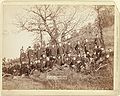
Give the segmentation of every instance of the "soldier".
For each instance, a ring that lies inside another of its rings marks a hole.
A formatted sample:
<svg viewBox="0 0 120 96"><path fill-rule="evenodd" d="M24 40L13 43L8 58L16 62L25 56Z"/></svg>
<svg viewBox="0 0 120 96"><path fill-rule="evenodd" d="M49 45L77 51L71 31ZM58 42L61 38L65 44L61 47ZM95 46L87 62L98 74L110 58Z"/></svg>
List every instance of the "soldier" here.
<svg viewBox="0 0 120 96"><path fill-rule="evenodd" d="M42 55L41 48L39 47L37 51L37 57L39 61Z"/></svg>
<svg viewBox="0 0 120 96"><path fill-rule="evenodd" d="M79 53L76 58L76 60L77 72L80 72L81 70L82 63L81 60L81 55Z"/></svg>
<svg viewBox="0 0 120 96"><path fill-rule="evenodd" d="M57 55L61 55L61 57L64 53L63 47L61 43L59 43L57 50Z"/></svg>
<svg viewBox="0 0 120 96"><path fill-rule="evenodd" d="M37 60L36 69L39 71L41 71L41 68L40 70L41 66L40 60Z"/></svg>
<svg viewBox="0 0 120 96"><path fill-rule="evenodd" d="M91 58L90 52L87 52L86 56L89 60L90 62L90 56Z"/></svg>
<svg viewBox="0 0 120 96"><path fill-rule="evenodd" d="M33 61L35 68L36 70L37 68L38 60L39 59L35 58L34 63Z"/></svg>
<svg viewBox="0 0 120 96"><path fill-rule="evenodd" d="M67 46L67 54L70 53L72 53L72 47L70 41Z"/></svg>
<svg viewBox="0 0 120 96"><path fill-rule="evenodd" d="M43 57L44 54L46 57L46 49L44 45L43 44L40 48L39 53L41 56L39 57Z"/></svg>
<svg viewBox="0 0 120 96"><path fill-rule="evenodd" d="M63 49L65 55L67 51L67 42L64 42L63 48L64 50Z"/></svg>
<svg viewBox="0 0 120 96"><path fill-rule="evenodd" d="M79 54L80 54L80 42L78 41L75 47L76 53Z"/></svg>
<svg viewBox="0 0 120 96"><path fill-rule="evenodd" d="M94 58L90 57L90 72L93 76L95 72L95 63Z"/></svg>
<svg viewBox="0 0 120 96"><path fill-rule="evenodd" d="M47 44L46 49L46 55L48 58L51 54L50 46Z"/></svg>
<svg viewBox="0 0 120 96"><path fill-rule="evenodd" d="M20 54L24 52L23 45L22 48L20 50Z"/></svg>
<svg viewBox="0 0 120 96"><path fill-rule="evenodd" d="M109 62L110 64L109 59L109 54L106 54L105 58L103 58L101 57L96 63L96 67L95 68L96 70L94 71L98 71L99 69L108 65Z"/></svg>
<svg viewBox="0 0 120 96"><path fill-rule="evenodd" d="M81 59L82 67L83 65L84 69L88 69L86 68L90 65L88 65L89 59L87 58L85 52L84 55Z"/></svg>
<svg viewBox="0 0 120 96"><path fill-rule="evenodd" d="M56 57L57 55L57 46L53 45L51 47L51 55L52 57Z"/></svg>
<svg viewBox="0 0 120 96"><path fill-rule="evenodd" d="M104 50L105 49L100 46L98 48L96 45L94 52L95 58L95 62L100 59L100 57L104 56L105 55Z"/></svg>
<svg viewBox="0 0 120 96"><path fill-rule="evenodd" d="M114 55L114 53L111 48L109 49L108 50L108 51L111 57L112 56Z"/></svg>
<svg viewBox="0 0 120 96"><path fill-rule="evenodd" d="M8 72L8 68L4 65L2 65L2 75L9 73Z"/></svg>
<svg viewBox="0 0 120 96"><path fill-rule="evenodd" d="M40 61L41 68L40 69L41 72L44 72L44 70L46 63L46 55L43 55Z"/></svg>
<svg viewBox="0 0 120 96"><path fill-rule="evenodd" d="M57 58L57 64L60 66L64 65L63 64L63 60L61 55L58 55Z"/></svg>
<svg viewBox="0 0 120 96"><path fill-rule="evenodd" d="M40 48L40 44L38 42L36 45L37 49Z"/></svg>
<svg viewBox="0 0 120 96"><path fill-rule="evenodd" d="M87 55L87 52L89 52L89 46L88 39L85 39L84 50L84 51Z"/></svg>
<svg viewBox="0 0 120 96"><path fill-rule="evenodd" d="M76 67L76 57L74 56L71 61L70 66L70 68L75 69Z"/></svg>
<svg viewBox="0 0 120 96"><path fill-rule="evenodd" d="M29 76L30 72L30 64L26 62L22 62L24 63L21 65L20 71L20 75L25 76Z"/></svg>
<svg viewBox="0 0 120 96"><path fill-rule="evenodd" d="M30 63L31 62L32 62L34 58L34 53L30 45L27 49L27 54L29 61L29 65Z"/></svg>
<svg viewBox="0 0 120 96"><path fill-rule="evenodd" d="M34 44L34 51L33 49L34 54L34 58L37 58L37 50L38 52L37 44Z"/></svg>
<svg viewBox="0 0 120 96"><path fill-rule="evenodd" d="M70 42L66 43L68 42L65 42L64 47L64 54L68 54L72 52L72 47Z"/></svg>
<svg viewBox="0 0 120 96"><path fill-rule="evenodd" d="M24 53L23 45L21 50L20 48L20 62L22 65L22 62L25 62L27 58L25 51Z"/></svg>
<svg viewBox="0 0 120 96"><path fill-rule="evenodd" d="M70 53L68 54L64 57L64 64L70 65L72 61L71 54Z"/></svg>
<svg viewBox="0 0 120 96"><path fill-rule="evenodd" d="M63 45L60 43L58 46L57 50L57 54L59 58L61 58L62 61L60 62L63 62L64 50Z"/></svg>
<svg viewBox="0 0 120 96"><path fill-rule="evenodd" d="M46 63L45 67L50 70L52 69L53 65L52 60L51 62L49 57L46 58Z"/></svg>

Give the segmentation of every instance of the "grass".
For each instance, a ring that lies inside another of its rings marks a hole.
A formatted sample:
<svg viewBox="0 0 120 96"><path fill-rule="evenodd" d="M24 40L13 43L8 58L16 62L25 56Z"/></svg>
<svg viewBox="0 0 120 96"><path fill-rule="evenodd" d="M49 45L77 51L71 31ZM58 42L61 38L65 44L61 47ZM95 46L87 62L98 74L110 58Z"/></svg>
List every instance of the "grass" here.
<svg viewBox="0 0 120 96"><path fill-rule="evenodd" d="M54 90L54 89L58 90L62 89L61 90L65 89L68 90L112 90L113 88L113 78L109 76L110 77L103 76L99 76L96 74L95 76L87 75L82 74L78 73L72 71L71 73L69 70L69 74L66 74L67 78L68 79L63 80L47 79L45 78L47 77L43 77L42 79L42 75L40 78L36 77L31 78L27 77L21 78L20 76L18 79L14 79L10 78L11 79L5 78L3 78L3 90L17 90L15 89L20 90L36 90L43 89ZM42 73L45 75L46 75L46 73ZM48 73L47 75L49 75Z"/></svg>

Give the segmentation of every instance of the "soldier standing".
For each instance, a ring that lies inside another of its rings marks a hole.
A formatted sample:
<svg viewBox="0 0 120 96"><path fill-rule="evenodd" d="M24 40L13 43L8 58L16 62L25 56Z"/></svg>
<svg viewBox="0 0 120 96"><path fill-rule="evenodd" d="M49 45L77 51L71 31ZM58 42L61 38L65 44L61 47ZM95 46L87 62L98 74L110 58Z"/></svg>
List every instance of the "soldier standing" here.
<svg viewBox="0 0 120 96"><path fill-rule="evenodd" d="M51 49L51 53L50 60L53 64L54 65L55 65L57 56L57 46L53 45L52 44L50 51Z"/></svg>
<svg viewBox="0 0 120 96"><path fill-rule="evenodd" d="M37 58L37 53L38 49L37 48L37 44L34 44L34 51L33 49L34 54L34 58Z"/></svg>
<svg viewBox="0 0 120 96"><path fill-rule="evenodd" d="M41 57L42 59L43 55L46 55L46 51L44 46L42 44L41 49L39 46L37 53L37 58L40 60Z"/></svg>
<svg viewBox="0 0 120 96"><path fill-rule="evenodd" d="M25 51L24 53L23 45L21 50L20 48L20 62L22 65L24 61L25 62L27 58L26 55Z"/></svg>
<svg viewBox="0 0 120 96"><path fill-rule="evenodd" d="M29 60L29 64L33 61L34 57L34 53L30 45L27 49L27 55Z"/></svg>

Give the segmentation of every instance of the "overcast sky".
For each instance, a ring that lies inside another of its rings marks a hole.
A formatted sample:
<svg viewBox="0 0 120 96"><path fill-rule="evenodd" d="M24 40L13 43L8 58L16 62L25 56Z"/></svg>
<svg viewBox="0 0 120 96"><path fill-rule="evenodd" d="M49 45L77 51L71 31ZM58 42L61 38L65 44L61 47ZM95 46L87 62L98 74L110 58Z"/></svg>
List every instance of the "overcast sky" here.
<svg viewBox="0 0 120 96"><path fill-rule="evenodd" d="M24 49L26 49L30 44L30 47L33 43L33 41L34 37L32 33L30 33L23 31L25 32L20 32L18 28L16 27L14 23L16 23L16 16L21 16L28 15L25 12L24 8L28 8L31 6L26 6L18 5L20 6L10 5L6 5L8 6L4 6L4 14L3 12L4 18L4 22L3 43L3 57L10 58L14 58L19 57L20 50L23 45ZM87 20L83 23L80 25L83 26L90 22L93 23L95 18L96 18L96 13L92 8L91 10L91 6L80 6L78 7L79 11L78 11L79 13L78 18L80 15L81 21L85 19L84 18L91 12L91 14Z"/></svg>

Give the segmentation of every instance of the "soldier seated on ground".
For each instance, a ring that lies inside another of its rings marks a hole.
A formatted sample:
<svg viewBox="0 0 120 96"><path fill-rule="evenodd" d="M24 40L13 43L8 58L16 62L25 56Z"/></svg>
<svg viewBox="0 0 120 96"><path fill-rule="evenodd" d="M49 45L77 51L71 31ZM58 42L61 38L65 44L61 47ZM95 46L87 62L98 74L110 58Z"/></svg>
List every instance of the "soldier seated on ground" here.
<svg viewBox="0 0 120 96"><path fill-rule="evenodd" d="M43 69L45 69L46 61L46 55L43 55L40 62L40 68L41 66L40 71L42 72L46 71Z"/></svg>
<svg viewBox="0 0 120 96"><path fill-rule="evenodd" d="M25 63L21 65L20 71L20 75L23 76L29 76L30 72L30 67L25 61Z"/></svg>
<svg viewBox="0 0 120 96"><path fill-rule="evenodd" d="M69 68L72 61L72 59L71 54L66 54L65 58L64 56L64 62L63 60L64 64L70 65L69 66Z"/></svg>
<svg viewBox="0 0 120 96"><path fill-rule="evenodd" d="M13 75L16 76L20 76L20 72L21 66L17 64L14 65L12 71L13 69Z"/></svg>
<svg viewBox="0 0 120 96"><path fill-rule="evenodd" d="M41 71L40 67L41 68L40 60L37 60L37 62L36 67L38 71Z"/></svg>
<svg viewBox="0 0 120 96"><path fill-rule="evenodd" d="M82 62L81 64L81 55L79 53L76 58L76 64L77 70L76 68L77 72L79 72L81 71Z"/></svg>
<svg viewBox="0 0 120 96"><path fill-rule="evenodd" d="M46 69L52 69L53 65L53 62L52 64L49 57L46 57L46 61L45 66Z"/></svg>
<svg viewBox="0 0 120 96"><path fill-rule="evenodd" d="M70 68L75 69L76 65L76 57L74 56L71 61L70 66Z"/></svg>
<svg viewBox="0 0 120 96"><path fill-rule="evenodd" d="M2 75L7 74L8 74L8 69L4 64L2 67Z"/></svg>
<svg viewBox="0 0 120 96"><path fill-rule="evenodd" d="M56 59L57 63L56 61L57 65L61 66L65 64L63 64L63 59L61 55L58 55Z"/></svg>
<svg viewBox="0 0 120 96"><path fill-rule="evenodd" d="M89 61L88 57L87 59L85 52L81 59L81 63L84 68L86 69L87 65Z"/></svg>

